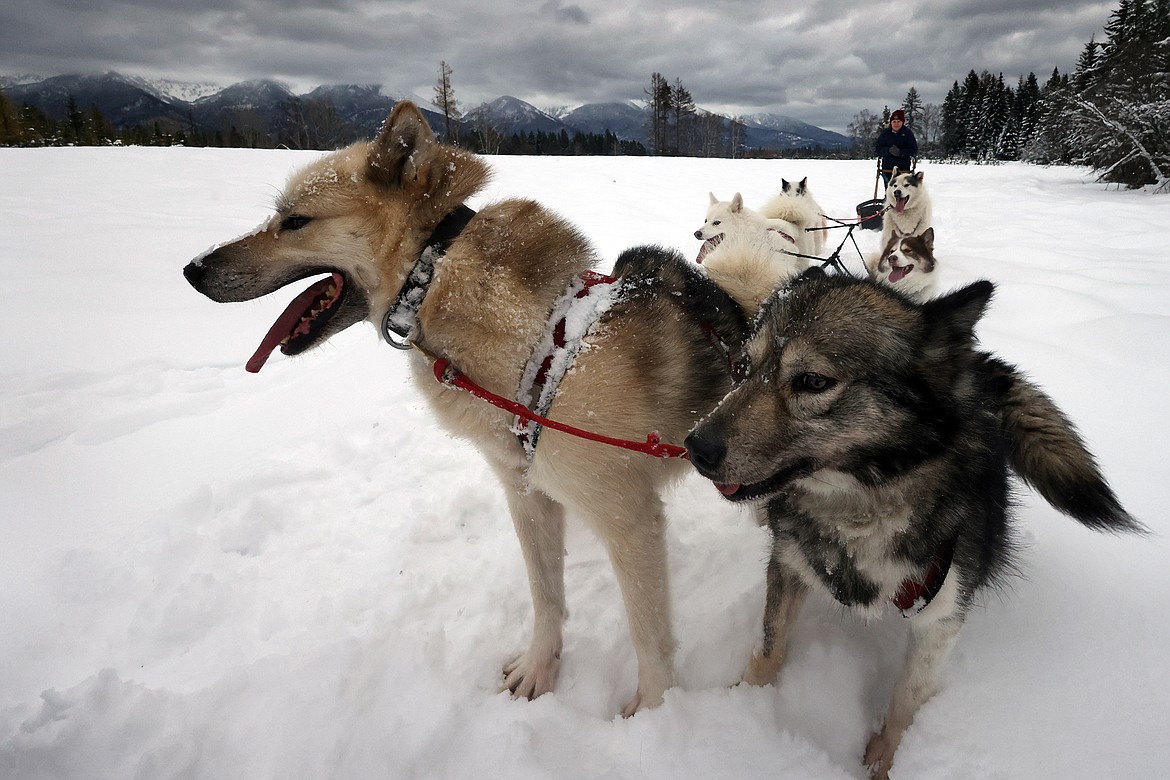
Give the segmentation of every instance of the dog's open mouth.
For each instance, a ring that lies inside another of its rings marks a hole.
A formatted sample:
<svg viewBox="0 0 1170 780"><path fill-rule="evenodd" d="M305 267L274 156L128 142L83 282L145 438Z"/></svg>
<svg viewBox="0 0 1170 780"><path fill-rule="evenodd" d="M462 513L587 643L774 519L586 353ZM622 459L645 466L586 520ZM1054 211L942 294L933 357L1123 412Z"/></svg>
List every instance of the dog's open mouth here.
<svg viewBox="0 0 1170 780"><path fill-rule="evenodd" d="M246 365L246 371L253 373L260 371L270 355L278 346L285 355L299 354L315 344L321 337L321 330L340 308L348 291L344 276L335 270L331 275L314 283L291 302L273 324Z"/></svg>
<svg viewBox="0 0 1170 780"><path fill-rule="evenodd" d="M888 278L891 284L898 282L907 276L914 268L913 264L903 266L899 266L891 263L891 271Z"/></svg>
<svg viewBox="0 0 1170 780"><path fill-rule="evenodd" d="M794 479L811 473L816 470L812 463L806 460L802 460L786 468L782 469L766 479L750 484L713 482L717 490L727 499L733 502L738 502L750 500L766 496L777 492Z"/></svg>
<svg viewBox="0 0 1170 780"><path fill-rule="evenodd" d="M696 263L701 264L707 254L720 244L724 236L723 234L718 234L705 240L701 246L697 257L696 258Z"/></svg>
<svg viewBox="0 0 1170 780"><path fill-rule="evenodd" d="M895 211L898 213L902 213L908 204L909 196L895 196Z"/></svg>

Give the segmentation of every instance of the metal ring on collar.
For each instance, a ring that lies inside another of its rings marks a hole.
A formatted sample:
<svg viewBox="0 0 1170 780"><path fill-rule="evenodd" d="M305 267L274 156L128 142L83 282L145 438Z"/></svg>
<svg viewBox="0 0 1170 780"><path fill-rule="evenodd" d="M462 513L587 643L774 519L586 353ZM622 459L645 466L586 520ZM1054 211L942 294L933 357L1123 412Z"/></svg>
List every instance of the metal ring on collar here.
<svg viewBox="0 0 1170 780"><path fill-rule="evenodd" d="M409 336L402 336L403 341L398 341L393 337L399 335L391 326L390 321L395 309L390 309L384 316L382 323L381 334L386 343L395 348L404 351L412 350L413 346Z"/></svg>

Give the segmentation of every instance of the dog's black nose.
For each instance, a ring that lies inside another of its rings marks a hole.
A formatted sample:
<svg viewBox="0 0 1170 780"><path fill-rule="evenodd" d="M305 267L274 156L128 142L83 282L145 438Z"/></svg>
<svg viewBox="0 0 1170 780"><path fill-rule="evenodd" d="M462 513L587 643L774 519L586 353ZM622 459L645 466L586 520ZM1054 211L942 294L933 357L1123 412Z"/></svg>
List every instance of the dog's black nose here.
<svg viewBox="0 0 1170 780"><path fill-rule="evenodd" d="M204 265L191 262L182 270L185 277L192 286L197 286L205 271Z"/></svg>
<svg viewBox="0 0 1170 780"><path fill-rule="evenodd" d="M691 463L702 474L710 478L719 467L726 455L727 449L725 444L721 439L704 436L698 431L694 431L685 439L684 444L688 451Z"/></svg>
<svg viewBox="0 0 1170 780"><path fill-rule="evenodd" d="M703 238L701 230L696 230L694 234L695 238L700 240Z"/></svg>

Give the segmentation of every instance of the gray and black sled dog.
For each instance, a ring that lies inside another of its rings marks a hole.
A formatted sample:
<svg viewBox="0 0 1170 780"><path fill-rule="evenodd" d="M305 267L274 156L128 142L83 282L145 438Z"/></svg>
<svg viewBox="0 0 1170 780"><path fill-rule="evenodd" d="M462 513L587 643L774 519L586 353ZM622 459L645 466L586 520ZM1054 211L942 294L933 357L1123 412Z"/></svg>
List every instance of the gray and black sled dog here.
<svg viewBox="0 0 1170 780"><path fill-rule="evenodd" d="M276 213L252 233L208 251L183 269L196 290L219 302L248 301L309 277L320 278L295 299L264 336L247 369L257 372L274 349L298 355L363 319L397 334L416 348L407 353L416 383L444 427L475 444L503 485L528 572L535 621L529 648L505 667L502 687L530 699L553 689L561 662L563 622L566 616L563 570L565 510L576 511L602 539L618 578L638 663L637 690L622 712L657 706L675 679L661 487L689 470L682 458L660 459L570 436L555 429L520 428L516 416L435 381L433 370L439 355L488 391L539 409L552 420L618 439L644 440L654 431L666 442L679 442L731 387L728 355L747 329L736 304L679 254L649 246L619 257L620 280L599 281L591 271L599 259L586 239L563 219L531 200L509 199L472 211L464 204L488 182L489 169L481 157L438 143L418 108L405 100L394 107L376 139L326 155L292 177L277 201ZM574 354L567 339L544 352L557 331L549 312L560 309L577 330Z"/></svg>
<svg viewBox="0 0 1170 780"><path fill-rule="evenodd" d="M825 275L814 268L766 300L744 350L738 384L686 439L693 465L731 501L756 500L773 534L773 548L767 568L762 640L743 678L756 686L774 682L784 661L787 637L809 589L816 588L865 616L877 615L891 601L911 620L912 644L880 730L869 740L864 759L874 777L886 778L905 728L937 687L940 672L978 592L1012 570L1013 532L1008 471L1013 471L1056 508L1096 531L1139 532L1144 528L1124 510L1070 421L1048 396L1007 363L977 348L974 330L993 294L992 283L982 281L921 304L870 280Z"/></svg>

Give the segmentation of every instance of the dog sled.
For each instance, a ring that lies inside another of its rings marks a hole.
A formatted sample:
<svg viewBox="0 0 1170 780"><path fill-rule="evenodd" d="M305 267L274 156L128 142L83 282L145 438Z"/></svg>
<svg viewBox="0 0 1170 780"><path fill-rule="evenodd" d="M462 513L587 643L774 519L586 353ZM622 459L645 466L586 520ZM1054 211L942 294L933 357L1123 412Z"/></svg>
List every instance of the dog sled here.
<svg viewBox="0 0 1170 780"><path fill-rule="evenodd" d="M869 200L864 201L856 205L856 212L860 225L865 229L878 231L882 230L882 215L884 204L884 198L877 198L878 184L881 180L882 173L880 157L876 162L875 180L873 197Z"/></svg>

